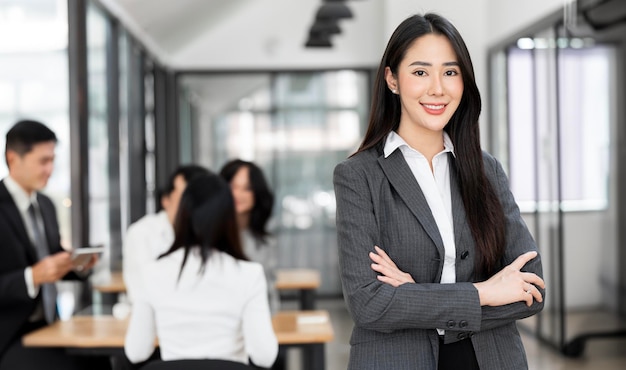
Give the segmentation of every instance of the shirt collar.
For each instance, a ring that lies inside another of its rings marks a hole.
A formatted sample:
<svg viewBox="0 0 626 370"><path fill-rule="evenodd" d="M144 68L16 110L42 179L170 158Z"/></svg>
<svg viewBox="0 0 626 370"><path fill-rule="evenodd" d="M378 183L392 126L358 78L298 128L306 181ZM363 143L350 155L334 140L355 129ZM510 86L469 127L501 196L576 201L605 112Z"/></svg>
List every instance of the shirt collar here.
<svg viewBox="0 0 626 370"><path fill-rule="evenodd" d="M394 131L392 131L387 135L383 151L385 159L390 155L397 149L403 147L413 150L418 153L418 151L410 147L403 138ZM440 153L450 152L455 155L454 151L454 147L450 138L448 134L444 130L443 135L443 139L444 149Z"/></svg>
<svg viewBox="0 0 626 370"><path fill-rule="evenodd" d="M37 204L36 197L36 192L32 192L30 197L26 192L10 175L4 178L4 183L8 191L12 197L18 209L22 212L26 212L29 206L33 203Z"/></svg>

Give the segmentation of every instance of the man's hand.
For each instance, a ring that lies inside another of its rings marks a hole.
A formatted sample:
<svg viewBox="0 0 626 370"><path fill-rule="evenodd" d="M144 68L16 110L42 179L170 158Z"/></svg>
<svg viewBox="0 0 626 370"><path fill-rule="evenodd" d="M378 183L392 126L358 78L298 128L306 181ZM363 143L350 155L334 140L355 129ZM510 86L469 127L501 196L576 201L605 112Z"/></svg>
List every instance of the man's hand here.
<svg viewBox="0 0 626 370"><path fill-rule="evenodd" d="M34 265L32 266L33 282L36 287L43 284L56 282L69 272L72 268L71 254L68 252L63 251L46 257L42 259Z"/></svg>
<svg viewBox="0 0 626 370"><path fill-rule="evenodd" d="M95 265L99 260L98 255L92 255L87 263L79 264L73 264L72 268L73 267L74 271L80 272L84 272L89 270L95 266Z"/></svg>

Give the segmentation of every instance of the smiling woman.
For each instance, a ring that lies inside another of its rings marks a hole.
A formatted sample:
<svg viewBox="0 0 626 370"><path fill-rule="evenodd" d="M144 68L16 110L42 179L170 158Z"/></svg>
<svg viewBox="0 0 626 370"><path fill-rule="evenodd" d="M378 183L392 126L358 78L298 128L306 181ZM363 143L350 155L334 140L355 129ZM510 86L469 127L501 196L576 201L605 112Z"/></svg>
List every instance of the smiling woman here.
<svg viewBox="0 0 626 370"><path fill-rule="evenodd" d="M456 110L461 100L463 93L463 80L455 52L447 38L441 35L429 34L417 39L407 51L406 55L396 71L392 71L388 65L385 69L385 79L390 89L399 96L401 104L401 119L398 130L398 134L405 139L410 146L424 154L431 163L434 155L441 151L443 143L441 140L432 140L432 136L440 137L442 131ZM430 143L437 144L433 147Z"/></svg>
<svg viewBox="0 0 626 370"><path fill-rule="evenodd" d="M400 24L389 41L376 75L368 130L358 151L334 169L334 183L336 196L339 260L344 296L355 324L352 336L349 369L369 370L388 369L391 362L394 368L444 369L527 368L527 362L515 321L535 314L543 308L544 285L540 258L531 235L522 220L500 163L480 148L478 125L481 103L468 50L456 28L447 19L435 14L413 15Z"/></svg>

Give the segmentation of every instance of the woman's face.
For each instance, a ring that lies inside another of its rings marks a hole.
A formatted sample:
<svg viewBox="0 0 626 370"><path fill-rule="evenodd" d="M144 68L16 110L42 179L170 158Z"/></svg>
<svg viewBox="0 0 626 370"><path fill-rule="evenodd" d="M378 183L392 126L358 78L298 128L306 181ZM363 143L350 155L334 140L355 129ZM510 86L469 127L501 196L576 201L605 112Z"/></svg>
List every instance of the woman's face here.
<svg viewBox="0 0 626 370"><path fill-rule="evenodd" d="M409 127L413 130L436 132L442 131L458 107L462 98L464 86L457 57L451 43L445 36L433 34L427 34L414 41L407 51L404 58L400 63L395 77L388 66L386 70L386 79L388 86L392 91L396 90L401 102L401 116L400 129Z"/></svg>
<svg viewBox="0 0 626 370"><path fill-rule="evenodd" d="M254 195L251 184L250 185L249 169L247 166L243 166L237 171L232 179L231 178L230 184L235 204L237 214L243 214L251 212L255 202Z"/></svg>

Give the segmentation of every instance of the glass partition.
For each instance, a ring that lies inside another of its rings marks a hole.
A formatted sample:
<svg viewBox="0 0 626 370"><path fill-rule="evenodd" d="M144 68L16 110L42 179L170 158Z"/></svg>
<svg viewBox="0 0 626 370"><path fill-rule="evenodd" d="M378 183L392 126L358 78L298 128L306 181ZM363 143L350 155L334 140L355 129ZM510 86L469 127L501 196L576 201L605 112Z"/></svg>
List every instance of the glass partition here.
<svg viewBox="0 0 626 370"><path fill-rule="evenodd" d="M618 258L617 196L614 190L617 183L615 140L610 140L618 125L616 72L618 64L617 45L609 43L601 43L589 34L575 36L558 23L554 27L519 38L513 43L491 52L492 78L491 92L493 152L507 165L512 190L541 252L547 290L545 308L540 314L520 322L521 327L532 331L539 337L569 355L580 355L589 333L607 333L626 327L626 323L618 315Z"/></svg>
<svg viewBox="0 0 626 370"><path fill-rule="evenodd" d="M109 221L108 217L109 212L108 133L107 98L107 61L106 50L109 27L108 20L101 10L89 2L87 9L87 56L88 90L88 133L89 143L88 148L89 174L89 240L91 244L104 244L108 249L110 242ZM102 259L105 264L109 260L107 251Z"/></svg>

